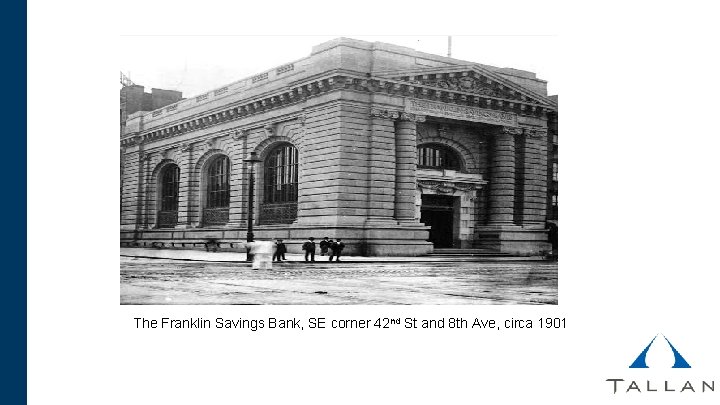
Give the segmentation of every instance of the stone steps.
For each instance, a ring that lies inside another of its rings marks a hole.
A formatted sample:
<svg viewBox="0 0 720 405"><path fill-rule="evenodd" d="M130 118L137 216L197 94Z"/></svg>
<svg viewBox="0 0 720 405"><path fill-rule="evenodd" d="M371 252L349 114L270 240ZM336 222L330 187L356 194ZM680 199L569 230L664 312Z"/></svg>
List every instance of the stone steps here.
<svg viewBox="0 0 720 405"><path fill-rule="evenodd" d="M500 257L505 257L512 256L511 254L498 252L485 249L470 248L466 249L456 248L440 248L435 250L428 256L439 257L468 256Z"/></svg>

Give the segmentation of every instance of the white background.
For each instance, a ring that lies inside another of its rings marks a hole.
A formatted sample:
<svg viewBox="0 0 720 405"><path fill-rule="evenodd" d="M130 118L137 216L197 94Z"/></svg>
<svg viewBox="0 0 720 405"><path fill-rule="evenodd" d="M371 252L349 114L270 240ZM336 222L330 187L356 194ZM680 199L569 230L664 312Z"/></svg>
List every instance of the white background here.
<svg viewBox="0 0 720 405"><path fill-rule="evenodd" d="M583 7L535 1L481 3L299 2L86 2L28 2L28 386L30 403L236 404L243 403L521 403L719 403L720 381L717 324L717 218L718 80L716 11L687 2L671 5L655 2L629 4L608 2ZM193 36L193 46L174 52L203 55L213 76L229 75L231 81L309 54L310 49L288 39L289 58L254 66L253 55L271 60L282 49L233 47L231 35L314 35L320 37L375 35L454 35L459 46L463 35L482 35L493 60L472 56L473 61L538 71L561 98L562 259L560 264L559 307L490 306L204 307L119 305L117 70L126 68L141 85L160 87L145 68L177 68L174 60L152 60L146 65L133 58L162 54L163 36L144 40L136 35L180 35ZM566 317L567 330L438 331L380 330L304 332L195 330L135 330L134 316L254 318L281 317L375 318L379 316L518 318ZM716 394L651 393L614 395L606 378L646 379L661 381L716 380ZM652 337L661 332L665 334L694 368L633 370L627 368ZM520 45L523 41L547 45L551 58ZM505 59L496 44L508 44ZM252 66L251 73L240 73L240 67Z"/></svg>

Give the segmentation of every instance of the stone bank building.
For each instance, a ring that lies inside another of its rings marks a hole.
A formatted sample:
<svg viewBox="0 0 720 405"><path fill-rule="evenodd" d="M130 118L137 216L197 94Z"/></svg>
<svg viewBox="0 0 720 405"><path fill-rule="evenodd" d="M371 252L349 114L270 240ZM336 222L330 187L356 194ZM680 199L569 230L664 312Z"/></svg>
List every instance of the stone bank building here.
<svg viewBox="0 0 720 405"><path fill-rule="evenodd" d="M224 248L241 250L247 231L250 173L254 171L254 231L256 239L284 238L290 252L299 252L301 243L310 236L344 239L347 254L378 255L425 255L441 248L478 249L530 255L548 249L546 223L556 218L556 187L557 99L547 96L546 83L527 71L495 67L420 52L390 44L338 39L315 46L307 57L184 100L179 93L154 89L151 95L137 85L121 89L121 246L141 246L162 243L165 247L192 248L214 239ZM247 162L253 151L256 163Z"/></svg>

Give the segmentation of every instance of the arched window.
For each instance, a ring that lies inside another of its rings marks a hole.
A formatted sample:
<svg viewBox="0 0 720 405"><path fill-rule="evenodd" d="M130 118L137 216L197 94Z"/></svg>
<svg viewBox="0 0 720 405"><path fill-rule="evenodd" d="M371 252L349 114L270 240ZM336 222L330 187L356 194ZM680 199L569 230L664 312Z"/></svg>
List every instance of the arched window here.
<svg viewBox="0 0 720 405"><path fill-rule="evenodd" d="M268 153L264 163L264 177L263 202L260 220L264 223L286 223L293 222L297 216L298 182L298 151L292 144L284 143L277 146Z"/></svg>
<svg viewBox="0 0 720 405"><path fill-rule="evenodd" d="M461 166L460 159L456 152L446 146L438 144L426 144L418 147L418 166L421 168L446 169L453 170L461 170Z"/></svg>
<svg viewBox="0 0 720 405"><path fill-rule="evenodd" d="M206 197L203 221L205 225L218 225L227 223L229 218L230 187L229 183L230 171L230 162L228 156L220 156L211 162L207 169L206 178Z"/></svg>
<svg viewBox="0 0 720 405"><path fill-rule="evenodd" d="M158 213L158 227L164 228L173 227L177 224L179 185L180 168L175 164L170 164L162 169L160 176L160 209Z"/></svg>

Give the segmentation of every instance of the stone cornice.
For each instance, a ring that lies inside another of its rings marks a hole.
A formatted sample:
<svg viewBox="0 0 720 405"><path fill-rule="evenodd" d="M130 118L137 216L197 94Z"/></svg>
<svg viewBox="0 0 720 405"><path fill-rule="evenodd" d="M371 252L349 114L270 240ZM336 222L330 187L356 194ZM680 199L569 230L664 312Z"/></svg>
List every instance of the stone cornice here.
<svg viewBox="0 0 720 405"><path fill-rule="evenodd" d="M337 75L329 77L323 77L272 92L258 98L247 100L180 120L160 127L121 138L121 146L130 146L201 130L221 124L295 104L323 93L340 90L349 90L365 92L381 92L389 95L431 100L454 104L479 107L501 111L506 111L527 116L543 116L547 111L547 106L542 106L527 102L498 98L493 96L473 94L469 91L435 88L430 85L416 84L390 79L376 79L358 76ZM394 111L390 114L400 113Z"/></svg>
<svg viewBox="0 0 720 405"><path fill-rule="evenodd" d="M505 78L501 74L479 64L467 64L463 65L445 66L433 68L420 68L388 71L375 74L379 76L416 84L422 84L454 90L466 90L472 93L498 97L504 99L525 101L545 107L551 110L556 110L557 104L554 100Z"/></svg>
<svg viewBox="0 0 720 405"><path fill-rule="evenodd" d="M121 139L121 145L128 146L143 142L172 137L186 133L192 132L279 108L300 102L306 99L328 91L343 89L354 86L354 79L343 76L319 78L315 80L276 91L267 95L226 106L212 111L185 118L161 127L142 132L136 136L128 136Z"/></svg>

